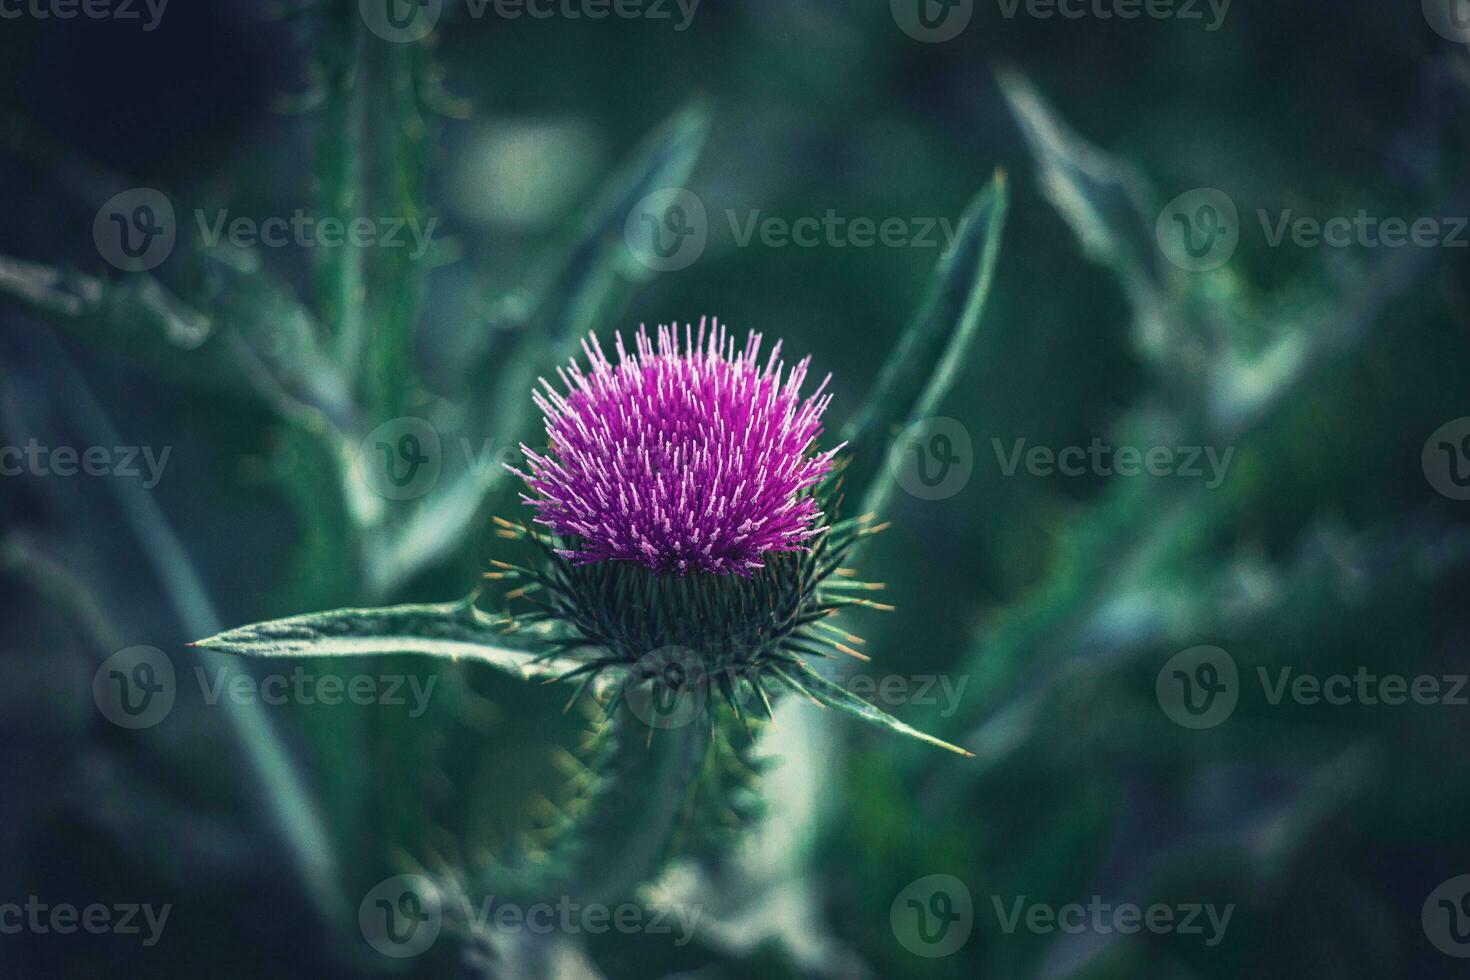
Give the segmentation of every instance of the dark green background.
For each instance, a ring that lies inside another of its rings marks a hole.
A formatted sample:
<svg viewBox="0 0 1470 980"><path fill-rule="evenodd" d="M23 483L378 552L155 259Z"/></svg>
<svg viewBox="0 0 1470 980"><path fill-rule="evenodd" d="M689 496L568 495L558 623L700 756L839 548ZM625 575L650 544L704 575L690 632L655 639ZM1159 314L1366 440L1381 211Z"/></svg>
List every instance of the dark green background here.
<svg viewBox="0 0 1470 980"><path fill-rule="evenodd" d="M1236 0L1218 32L1192 21L1005 18L987 1L958 39L923 45L900 32L883 2L704 2L684 33L666 22L446 18L429 53L469 117L439 121L428 142L426 201L456 253L428 278L414 352L426 386L403 394L408 408L427 403L476 336L511 344L518 316L614 167L667 117L702 96L710 138L688 184L710 208L712 244L689 269L652 277L597 332L710 315L778 338L834 375L833 429L855 410L921 297L939 256L933 248L734 248L723 212L955 219L998 166L1007 170L1013 202L980 338L943 406L974 438L975 474L961 493L937 503L897 495L890 530L863 560L898 612L850 616L882 673L968 678L957 716L900 704L894 714L956 740L978 733L980 758L966 763L822 716L822 770L789 778L820 781L818 831L788 852L830 976L861 963L877 977L1434 977L1464 972L1425 938L1419 908L1436 884L1470 870L1470 788L1464 763L1470 706L1273 706L1249 683L1228 723L1199 733L1172 725L1153 698L1155 674L1172 653L1201 643L1226 647L1250 678L1257 668L1443 675L1467 671L1465 504L1435 493L1419 465L1425 439L1469 410L1466 250L1417 255L1392 290L1365 291L1387 250L1268 247L1254 213L1463 215L1468 51L1432 33L1417 3ZM0 900L173 902L163 943L147 951L125 937L0 935L9 976L347 976L383 966L324 930L300 894L217 711L185 703L148 740L107 724L89 698L96 661L125 645L155 644L185 665L190 631L171 610L106 480L2 477ZM105 173L166 190L182 215L199 205L264 216L311 208L321 110L277 111L312 87L325 9L272 21L257 4L174 0L154 33L120 22L0 20L0 255L107 276L90 238ZM82 382L125 443L174 447L157 501L228 625L365 601L321 460L257 401L219 391L180 360L162 369L128 348L53 329L22 302L0 295L0 412L5 444L87 442ZM306 781L323 796L356 892L411 862L496 846L524 826L529 799L557 785L553 749L578 737L556 691L522 690L500 677L403 658L397 669L432 674L450 691L411 731L379 709L274 709ZM1089 258L1071 223L1037 187L1041 169L995 79L999 69L1027 76L1062 121L1138 176L1160 203L1196 186L1223 189L1241 209L1242 246L1219 273L1181 274L1157 258L1148 209L1135 227L1111 211L1101 234L1142 233L1142 265L1121 273ZM1318 343L1270 413L1236 436L1229 481L1211 493L1161 480L1003 476L990 440L1058 446L1138 439L1148 417L1197 422L1201 375L1294 334ZM1097 895L1131 901L1235 903L1228 935L1214 949L1188 936L1003 935L989 896L1063 904ZM799 957L777 940L728 947L613 936L594 941L591 957L609 977L803 975ZM975 898L975 932L955 956L922 960L894 940L888 908L905 884L933 872L960 876ZM1171 350L1195 368L1141 352L1131 325L1130 273L1173 283ZM477 530L458 553L393 593L398 602L462 595L491 547ZM266 267L306 299L314 256L293 249L265 255ZM426 977L455 970L458 952L445 942L412 966ZM757 889L750 904L767 929L789 915Z"/></svg>

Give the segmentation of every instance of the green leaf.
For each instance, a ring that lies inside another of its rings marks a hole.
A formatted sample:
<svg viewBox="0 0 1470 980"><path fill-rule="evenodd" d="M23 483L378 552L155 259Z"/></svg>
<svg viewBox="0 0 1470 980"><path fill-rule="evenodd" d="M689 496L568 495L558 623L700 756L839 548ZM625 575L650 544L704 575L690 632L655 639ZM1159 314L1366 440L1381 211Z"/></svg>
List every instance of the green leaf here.
<svg viewBox="0 0 1470 980"><path fill-rule="evenodd" d="M198 362L213 353L205 344L214 331L214 321L171 294L151 276L139 273L119 280L106 279L71 270L0 256L0 293L15 298L77 339L122 350L182 375L198 371Z"/></svg>
<svg viewBox="0 0 1470 980"><path fill-rule="evenodd" d="M410 653L478 661L524 679L554 679L580 665L577 661L547 656L555 648L530 636L509 631L511 620L486 613L473 605L473 596L453 602L327 611L254 624L226 631L195 643L196 647L255 657L303 657L380 655Z"/></svg>
<svg viewBox="0 0 1470 980"><path fill-rule="evenodd" d="M253 255L221 246L203 257L181 249L179 263L186 266L198 293L186 301L148 274L136 273L115 280L0 256L0 294L11 295L42 315L59 330L87 343L111 347L152 365L183 382L256 395L287 418L304 422L317 431L351 424L345 384L317 347L314 322L283 286L267 275Z"/></svg>
<svg viewBox="0 0 1470 980"><path fill-rule="evenodd" d="M792 688L822 704L859 718L866 722L909 736L966 757L972 757L973 753L923 732L904 723L824 677L804 662L794 664L795 673L775 667L777 674Z"/></svg>
<svg viewBox="0 0 1470 980"><path fill-rule="evenodd" d="M888 472L892 444L904 427L933 414L949 390L974 339L990 288L1007 209L1008 193L1004 171L999 171L975 199L962 217L962 231L952 250L941 259L932 288L864 403L842 432L852 459L845 473L845 494L862 502L860 513L882 513L892 494L893 479Z"/></svg>
<svg viewBox="0 0 1470 980"><path fill-rule="evenodd" d="M1159 211L1154 190L1141 171L1092 144L1073 131L1025 77L1012 70L998 74L999 84L1038 167L1037 179L1043 194L1080 240L1086 256L1112 270L1132 309L1132 336L1138 352L1156 367L1169 388L1172 400L1197 415L1208 389L1207 379L1200 376L1201 366L1226 359L1218 349L1205 357L1201 343L1216 345L1229 329L1225 323L1213 322L1224 307L1200 294L1231 279L1227 269L1208 277L1181 273L1160 262L1153 224Z"/></svg>
<svg viewBox="0 0 1470 980"><path fill-rule="evenodd" d="M1157 212L1152 202L1153 193L1142 174L1088 142L1068 128L1025 77L1012 70L997 74L1002 91L1039 168L1038 181L1045 196L1072 228L1090 257L1113 268L1135 302L1146 295L1154 306L1164 285L1158 267L1151 215Z"/></svg>

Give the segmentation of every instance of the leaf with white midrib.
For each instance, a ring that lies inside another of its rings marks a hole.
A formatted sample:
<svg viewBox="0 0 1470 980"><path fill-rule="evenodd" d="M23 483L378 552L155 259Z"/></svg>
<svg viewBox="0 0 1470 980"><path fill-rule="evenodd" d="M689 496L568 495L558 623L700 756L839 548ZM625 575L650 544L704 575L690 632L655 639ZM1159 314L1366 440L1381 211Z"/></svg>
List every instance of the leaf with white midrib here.
<svg viewBox="0 0 1470 980"><path fill-rule="evenodd" d="M482 662L524 679L554 678L578 666L578 661L546 657L548 649L532 635L510 632L511 620L481 611L467 599L453 602L335 610L296 616L239 627L197 642L194 646L252 657L315 657L419 654Z"/></svg>

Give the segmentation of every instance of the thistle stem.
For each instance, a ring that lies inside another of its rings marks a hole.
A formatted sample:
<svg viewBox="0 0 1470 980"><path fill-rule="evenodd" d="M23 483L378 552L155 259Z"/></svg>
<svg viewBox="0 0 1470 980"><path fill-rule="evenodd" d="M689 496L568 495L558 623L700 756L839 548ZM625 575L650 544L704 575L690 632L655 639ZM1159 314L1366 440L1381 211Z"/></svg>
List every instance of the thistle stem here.
<svg viewBox="0 0 1470 980"><path fill-rule="evenodd" d="M681 727L654 731L650 741L648 727L629 711L621 710L614 714L592 767L601 777L584 808L562 834L532 888L540 898L565 895L585 903L608 903L628 894L640 884L654 877L666 861L694 783L701 771L709 744L709 731L699 718Z"/></svg>

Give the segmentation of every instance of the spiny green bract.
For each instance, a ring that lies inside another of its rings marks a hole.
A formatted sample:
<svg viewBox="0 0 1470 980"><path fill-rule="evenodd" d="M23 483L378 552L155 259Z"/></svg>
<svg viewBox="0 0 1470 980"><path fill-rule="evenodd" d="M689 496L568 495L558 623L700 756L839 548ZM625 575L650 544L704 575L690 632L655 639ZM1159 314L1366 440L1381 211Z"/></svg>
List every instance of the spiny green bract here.
<svg viewBox="0 0 1470 980"><path fill-rule="evenodd" d="M628 561L577 565L560 555L564 542L519 524L498 519L503 537L534 542L537 552L535 560L520 566L498 561L491 577L521 578L527 582L507 595L508 600L526 599L535 611L515 616L517 624L556 623L565 634L552 641L558 652L588 650L596 654L560 679L582 676L582 689L606 668L625 668L609 709L615 708L631 688L647 680L678 690L699 684L718 691L737 709L756 698L768 715L772 693L787 688L800 691L807 657L830 657L839 652L866 659L849 645L863 640L831 624L829 618L846 606L888 607L854 594L881 588L879 584L854 580L842 563L857 540L883 529L866 516L839 522L812 539L809 551L768 555L764 566L747 577L694 572L682 576L662 574Z"/></svg>

